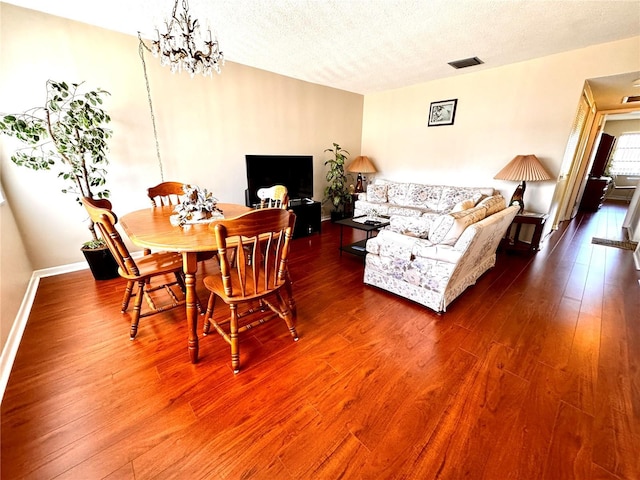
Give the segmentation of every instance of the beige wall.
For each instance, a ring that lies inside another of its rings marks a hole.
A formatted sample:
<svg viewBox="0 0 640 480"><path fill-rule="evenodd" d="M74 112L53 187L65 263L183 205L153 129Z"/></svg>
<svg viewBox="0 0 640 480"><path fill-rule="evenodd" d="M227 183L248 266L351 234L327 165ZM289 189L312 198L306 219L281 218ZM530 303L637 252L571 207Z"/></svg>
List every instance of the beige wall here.
<svg viewBox="0 0 640 480"><path fill-rule="evenodd" d="M640 70L640 37L591 47L498 68L464 74L451 78L365 96L362 153L372 158L379 170L378 176L396 179L460 185L496 186L509 199L516 186L515 182L495 181L492 177L517 154L535 154L554 177L558 174L581 92L586 79ZM549 210L555 187L555 181L527 183L525 202L529 210L544 212ZM427 116L430 102L458 98L455 125L449 126L427 127Z"/></svg>
<svg viewBox="0 0 640 480"><path fill-rule="evenodd" d="M618 137L624 133L640 132L640 118L636 120L615 120L615 116L612 116L614 119L608 118L604 126L603 131L613 136Z"/></svg>
<svg viewBox="0 0 640 480"><path fill-rule="evenodd" d="M335 141L356 155L360 150L363 96L328 88L228 62L220 76L209 78L173 75L148 54L147 63L165 179L197 184L210 189L221 202L243 203L246 184L244 155L250 153L277 154L310 154L314 156L316 200L322 198L325 150ZM110 143L110 165L108 180L115 212L124 212L147 206L146 188L159 182L160 176L137 38L2 3L0 70L0 112L18 112L43 103L45 81L50 78L72 82L85 81L88 87L100 87L112 93L105 105L112 118L113 137ZM80 246L88 237L84 210L69 196L60 194L61 184L55 175L17 167L4 154L1 159L5 189L34 267L38 269L82 261ZM9 153L15 145L12 140L1 139ZM47 249L35 248L42 243L42 235L47 235Z"/></svg>
<svg viewBox="0 0 640 480"><path fill-rule="evenodd" d="M208 78L173 75L148 54L146 58L164 168L164 178L198 184L209 189L223 202L243 203L246 184L244 155L249 153L266 154L309 154L314 156L314 198L323 199L325 150L337 142L356 156L360 150L363 96L292 79L230 62L225 65L222 75ZM6 4L0 2L0 113L20 112L44 103L46 79L82 82L91 88L100 87L112 93L105 105L112 118L113 137L110 143L110 166L108 180L115 212L125 212L148 206L146 188L161 181L137 38ZM16 144L12 139L0 138L0 169L5 192L13 215L6 205L0 208L2 227L2 263L1 267L2 339L3 344L24 295L26 282L33 270L83 262L80 246L88 237L86 214L73 198L60 192L62 186L54 172L35 172L15 165L8 159Z"/></svg>
<svg viewBox="0 0 640 480"><path fill-rule="evenodd" d="M32 265L28 258L9 203L6 202L0 206L0 290L1 294L0 321L0 352L5 344L19 309L33 271Z"/></svg>

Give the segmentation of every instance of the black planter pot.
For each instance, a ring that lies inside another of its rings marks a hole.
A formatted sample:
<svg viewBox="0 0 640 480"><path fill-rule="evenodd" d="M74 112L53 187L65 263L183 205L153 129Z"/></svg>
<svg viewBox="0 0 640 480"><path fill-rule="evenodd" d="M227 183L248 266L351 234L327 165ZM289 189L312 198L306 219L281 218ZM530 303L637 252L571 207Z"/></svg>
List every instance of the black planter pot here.
<svg viewBox="0 0 640 480"><path fill-rule="evenodd" d="M81 248L82 251L93 275L95 280L106 280L116 278L119 276L118 271L118 266L109 249L106 246L102 248L94 249Z"/></svg>

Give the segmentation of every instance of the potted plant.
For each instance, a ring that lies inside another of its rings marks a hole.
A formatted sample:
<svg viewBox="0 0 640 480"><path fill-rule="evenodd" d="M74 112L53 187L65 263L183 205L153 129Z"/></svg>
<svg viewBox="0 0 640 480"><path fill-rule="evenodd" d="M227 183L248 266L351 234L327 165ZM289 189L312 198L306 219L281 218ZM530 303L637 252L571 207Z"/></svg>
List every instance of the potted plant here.
<svg viewBox="0 0 640 480"><path fill-rule="evenodd" d="M0 133L17 139L25 145L10 157L15 164L38 170L58 169L58 174L67 184L61 192L75 195L75 201L81 205L80 197L109 198L109 190L105 188L108 160L106 154L108 148L107 141L113 133L105 127L110 121L110 117L101 107L103 100L109 93L101 89L80 92L81 84L70 84L50 80L46 81L46 98L44 106L33 108L19 114L5 114L0 117ZM116 263L103 240L97 236L94 225L90 221L89 228L92 239L83 245L82 250L96 279L114 278L118 276ZM107 265L91 265L94 256Z"/></svg>
<svg viewBox="0 0 640 480"><path fill-rule="evenodd" d="M346 217L345 206L352 202L352 197L349 191L347 175L344 168L349 152L341 148L339 144L333 142L333 148L325 149L325 152L330 152L334 157L324 162L328 167L326 178L328 184L325 188L324 193L324 202L329 202L331 205L331 219L334 221Z"/></svg>

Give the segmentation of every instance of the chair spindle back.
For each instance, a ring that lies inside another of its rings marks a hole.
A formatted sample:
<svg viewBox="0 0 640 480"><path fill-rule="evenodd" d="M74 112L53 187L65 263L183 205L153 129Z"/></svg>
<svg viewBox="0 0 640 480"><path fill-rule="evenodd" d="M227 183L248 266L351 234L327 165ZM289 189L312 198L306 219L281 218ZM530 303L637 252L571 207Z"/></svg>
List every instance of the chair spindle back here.
<svg viewBox="0 0 640 480"><path fill-rule="evenodd" d="M275 185L271 187L258 189L257 194L258 198L260 198L260 204L259 208L281 208L286 209L288 206L288 191L285 185Z"/></svg>
<svg viewBox="0 0 640 480"><path fill-rule="evenodd" d="M94 223L107 245L118 265L123 272L133 275L139 275L139 271L137 266L128 249L124 243L120 234L115 226L118 220L116 214L111 210L112 206L108 200L104 199L93 199L85 197L81 199L91 219Z"/></svg>
<svg viewBox="0 0 640 480"><path fill-rule="evenodd" d="M295 213L283 209L270 208L251 211L234 219L220 221L212 225L219 249L220 267L225 294L230 297L249 297L261 295L270 290L276 289L287 281L287 264L291 238L295 221ZM226 254L228 248L235 249L235 258L232 263Z"/></svg>
<svg viewBox="0 0 640 480"><path fill-rule="evenodd" d="M148 188L147 192L153 207L176 205L180 202L180 196L184 195L183 183L170 181L159 184L153 187Z"/></svg>

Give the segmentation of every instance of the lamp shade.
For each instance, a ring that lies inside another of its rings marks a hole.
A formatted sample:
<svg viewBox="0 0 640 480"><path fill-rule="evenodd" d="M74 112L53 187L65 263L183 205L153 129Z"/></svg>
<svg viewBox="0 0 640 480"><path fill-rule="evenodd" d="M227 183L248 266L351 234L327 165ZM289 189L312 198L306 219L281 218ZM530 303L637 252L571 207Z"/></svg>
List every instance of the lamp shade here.
<svg viewBox="0 0 640 480"><path fill-rule="evenodd" d="M528 155L518 155L512 160L501 170L493 177L496 179L514 181L540 181L552 179L551 177L534 154Z"/></svg>
<svg viewBox="0 0 640 480"><path fill-rule="evenodd" d="M348 167L348 172L359 173L373 173L377 172L376 168L371 161L368 156L357 156L351 163Z"/></svg>

